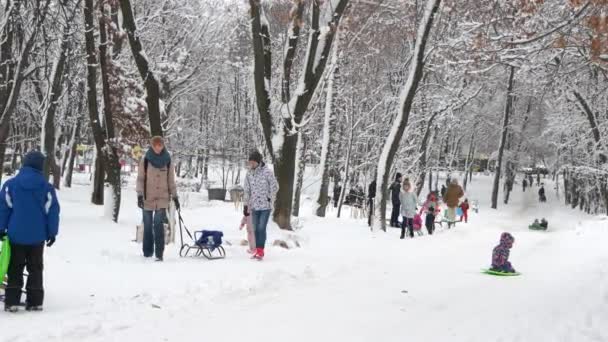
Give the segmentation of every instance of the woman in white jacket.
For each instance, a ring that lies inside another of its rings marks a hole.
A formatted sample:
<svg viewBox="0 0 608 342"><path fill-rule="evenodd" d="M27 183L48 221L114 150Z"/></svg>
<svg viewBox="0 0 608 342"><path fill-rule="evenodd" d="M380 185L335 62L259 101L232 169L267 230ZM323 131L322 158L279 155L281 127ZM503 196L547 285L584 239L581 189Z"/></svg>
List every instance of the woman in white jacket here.
<svg viewBox="0 0 608 342"><path fill-rule="evenodd" d="M401 232L401 239L405 238L406 231L406 227L408 228L410 237L414 237L413 225L414 217L417 211L417 204L418 200L416 194L411 191L412 187L408 179L406 179L403 184L403 188L400 194L401 208L401 215L403 216L403 220Z"/></svg>

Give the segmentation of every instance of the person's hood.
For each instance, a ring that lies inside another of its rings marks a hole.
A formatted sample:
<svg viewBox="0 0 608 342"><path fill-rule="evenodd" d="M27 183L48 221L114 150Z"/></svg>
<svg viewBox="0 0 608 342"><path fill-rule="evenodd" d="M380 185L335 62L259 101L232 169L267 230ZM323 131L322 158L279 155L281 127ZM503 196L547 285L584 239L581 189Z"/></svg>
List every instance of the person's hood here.
<svg viewBox="0 0 608 342"><path fill-rule="evenodd" d="M29 190L44 189L47 182L43 175L41 171L30 167L22 167L17 175L13 178L13 182L19 187L23 189Z"/></svg>
<svg viewBox="0 0 608 342"><path fill-rule="evenodd" d="M505 232L501 235L500 244L500 245L509 249L512 248L514 240L514 237L509 233Z"/></svg>

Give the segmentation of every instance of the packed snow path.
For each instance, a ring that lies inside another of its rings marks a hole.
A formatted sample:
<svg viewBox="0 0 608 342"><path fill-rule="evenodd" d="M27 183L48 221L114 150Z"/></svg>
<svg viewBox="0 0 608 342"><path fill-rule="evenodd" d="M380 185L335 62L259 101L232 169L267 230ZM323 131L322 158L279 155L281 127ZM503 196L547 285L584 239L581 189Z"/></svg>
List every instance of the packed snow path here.
<svg viewBox="0 0 608 342"><path fill-rule="evenodd" d="M164 264L142 259L140 245L131 242L139 216L133 195L127 191L121 223L116 226L103 218L103 209L87 205L88 186L60 192L63 207L61 232L56 244L46 254L46 291L45 311L41 313L0 314L0 341L307 341L607 341L608 336L608 221L603 217L588 216L564 206L551 186L547 186L548 203L539 205L535 187L523 194L520 187L513 192L511 203L507 206L501 204L498 211L489 209L491 177L479 176L473 182L467 198L480 200L480 214L470 213L470 223L448 230L439 229L436 235L400 240L397 228L385 233L370 233L363 220L305 217L301 220L304 228L300 233L304 248L289 251L271 247L264 262L250 261L242 246L227 247L227 260L211 261L178 258L176 246L168 246ZM191 228L213 228L225 230L228 240L237 241L245 234L237 229L240 217L231 204L208 203L190 194L184 217ZM523 273L521 277L501 278L480 274L480 269L488 266L492 249L505 229L517 238L510 257L515 268ZM526 229L531 220L542 217L549 219L550 232L536 232ZM309 200L301 211L307 214L312 206Z"/></svg>

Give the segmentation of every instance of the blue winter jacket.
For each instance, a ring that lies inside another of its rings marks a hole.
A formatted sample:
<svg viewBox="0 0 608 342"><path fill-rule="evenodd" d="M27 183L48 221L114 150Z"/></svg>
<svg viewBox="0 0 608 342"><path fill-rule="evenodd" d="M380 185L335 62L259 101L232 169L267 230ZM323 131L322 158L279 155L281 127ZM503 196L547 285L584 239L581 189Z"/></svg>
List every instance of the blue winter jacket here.
<svg viewBox="0 0 608 342"><path fill-rule="evenodd" d="M0 192L0 231L7 231L11 243L23 245L36 245L56 236L58 232L60 207L53 187L45 179L41 172L33 168L23 167L16 176L5 183Z"/></svg>

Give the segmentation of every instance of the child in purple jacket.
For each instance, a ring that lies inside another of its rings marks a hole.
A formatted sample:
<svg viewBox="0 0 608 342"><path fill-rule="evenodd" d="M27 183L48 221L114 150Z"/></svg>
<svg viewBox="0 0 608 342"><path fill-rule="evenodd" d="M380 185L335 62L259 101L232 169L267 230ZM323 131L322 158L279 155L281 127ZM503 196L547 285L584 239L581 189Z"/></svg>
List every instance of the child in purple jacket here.
<svg viewBox="0 0 608 342"><path fill-rule="evenodd" d="M514 237L510 234L506 232L502 233L499 245L494 248L492 256L492 264L491 269L495 271L503 272L508 273L515 273L515 269L514 269L509 261L510 249L512 248L514 241Z"/></svg>

